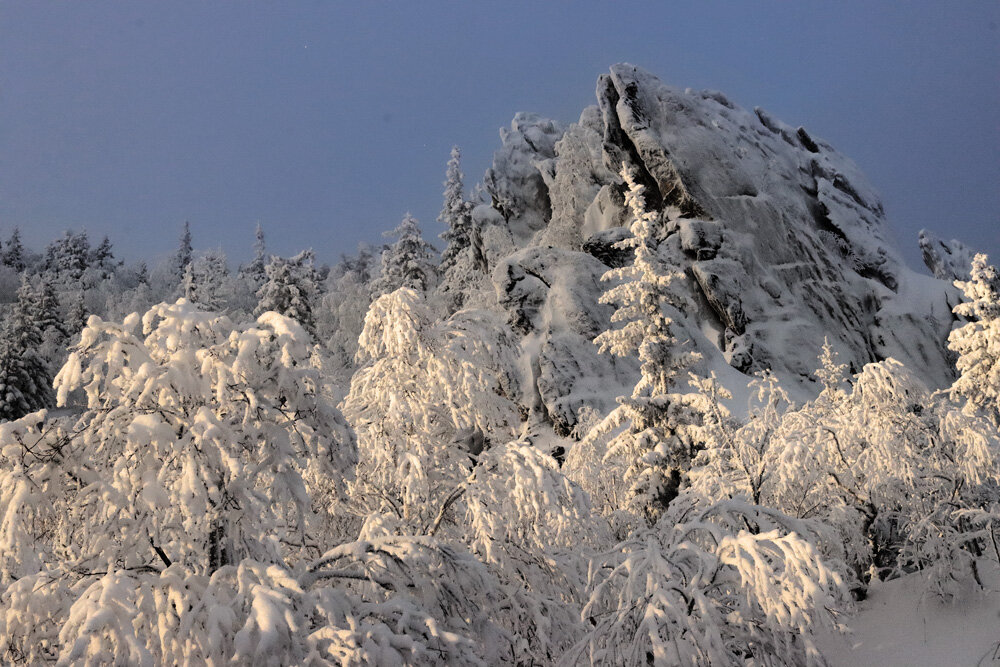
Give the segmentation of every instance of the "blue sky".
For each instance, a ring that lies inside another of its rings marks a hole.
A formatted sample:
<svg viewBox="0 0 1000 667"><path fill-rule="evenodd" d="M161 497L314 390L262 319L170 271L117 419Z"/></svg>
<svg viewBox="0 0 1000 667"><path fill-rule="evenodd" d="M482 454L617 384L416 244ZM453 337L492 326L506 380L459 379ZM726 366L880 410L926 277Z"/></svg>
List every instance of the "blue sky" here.
<svg viewBox="0 0 1000 667"><path fill-rule="evenodd" d="M639 64L674 86L719 89L744 107L761 106L788 123L803 126L854 159L881 193L898 242L911 266L920 262L915 233L923 227L983 249L1000 259L1000 2L789 3L460 2L37 2L0 0L0 239L17 223L37 248L69 227L109 235L126 258L159 256L174 249L182 221L190 219L198 248L222 247L235 262L249 255L256 221L263 222L271 251L285 254L312 246L325 261L352 250L359 241L377 242L409 209L421 220L428 236L437 235L443 173L451 145L462 146L467 183L479 180L499 142L497 131L522 109L570 123L593 101L596 77L615 61Z"/></svg>

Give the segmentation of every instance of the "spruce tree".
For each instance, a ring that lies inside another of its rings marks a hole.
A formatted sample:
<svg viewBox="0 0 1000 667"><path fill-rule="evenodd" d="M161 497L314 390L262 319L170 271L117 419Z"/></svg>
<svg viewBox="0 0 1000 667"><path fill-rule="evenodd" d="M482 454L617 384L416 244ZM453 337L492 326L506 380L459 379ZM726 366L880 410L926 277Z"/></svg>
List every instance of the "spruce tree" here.
<svg viewBox="0 0 1000 667"><path fill-rule="evenodd" d="M80 333L86 325L89 315L86 307L85 294L81 289L76 295L67 317L65 329L67 333L70 337L75 336Z"/></svg>
<svg viewBox="0 0 1000 667"><path fill-rule="evenodd" d="M43 270L52 274L57 281L66 284L74 284L80 281L91 263L91 256L90 243L86 231L75 233L71 231L65 231L62 237L49 244L46 248L43 261Z"/></svg>
<svg viewBox="0 0 1000 667"><path fill-rule="evenodd" d="M988 264L988 257L984 254L977 254L972 262L970 280L955 282L963 290L966 301L955 306L954 311L957 315L969 318L969 322L951 332L948 344L949 348L958 354L956 365L960 375L952 387L952 394L967 400L970 406L982 410L995 425L1000 425L1000 347L1000 274L994 266Z"/></svg>
<svg viewBox="0 0 1000 667"><path fill-rule="evenodd" d="M25 278L18 292L18 300L9 319L4 322L0 335L0 420L18 419L28 413L51 406L53 402L52 379L45 362L37 352L44 339L33 315L37 312L38 295Z"/></svg>
<svg viewBox="0 0 1000 667"><path fill-rule="evenodd" d="M254 255L253 259L248 264L241 268L240 273L241 278L249 283L249 285L255 292L263 285L267 278L266 271L267 261L265 237L262 226L259 222L256 227L255 236L255 241L253 245Z"/></svg>
<svg viewBox="0 0 1000 667"><path fill-rule="evenodd" d="M471 245L472 220L471 216L472 204L464 199L463 175L460 169L460 149L456 146L452 148L444 183L444 202L438 221L445 225L446 229L439 237L447 243L442 253L441 272L445 273L454 266L459 255Z"/></svg>
<svg viewBox="0 0 1000 667"><path fill-rule="evenodd" d="M192 236L189 222L185 221L180 239L180 244L173 260L173 271L174 275L178 281L182 280L188 265L192 262L193 254Z"/></svg>
<svg viewBox="0 0 1000 667"><path fill-rule="evenodd" d="M17 272L21 272L26 268L24 248L20 238L20 230L16 226L12 231L3 251L2 256L2 263L12 268Z"/></svg>
<svg viewBox="0 0 1000 667"><path fill-rule="evenodd" d="M397 241L382 252L381 273L375 289L375 295L386 294L402 287L408 288L423 292L433 288L436 283L437 273L433 259L435 252L434 247L424 240L416 218L407 213L398 227L385 235L397 237Z"/></svg>
<svg viewBox="0 0 1000 667"><path fill-rule="evenodd" d="M113 274L115 266L114 258L111 241L108 237L104 236L101 242L93 252L90 259L91 266L96 267L100 272L101 279L107 279Z"/></svg>
<svg viewBox="0 0 1000 667"><path fill-rule="evenodd" d="M317 290L317 279L314 263L314 253L309 249L289 259L273 256L266 267L267 280L257 293L259 303L253 314L258 316L269 311L273 311L296 320L310 333L315 334L315 322L312 302Z"/></svg>
<svg viewBox="0 0 1000 667"><path fill-rule="evenodd" d="M31 315L43 337L52 337L60 342L64 341L67 336L67 331L60 312L60 303L55 291L54 276L50 273L44 273L39 277L33 300L33 311Z"/></svg>
<svg viewBox="0 0 1000 667"><path fill-rule="evenodd" d="M630 237L615 245L634 252L632 264L608 271L602 279L618 283L602 295L601 302L618 306L611 320L624 326L603 332L595 340L601 351L617 356L638 356L641 366L641 376L631 395L619 397L619 405L595 430L591 437L613 436L608 444L606 459L624 460L626 482L630 483L633 507L652 525L678 492L682 476L689 466L698 444L701 396L693 393L683 394L676 391L686 383L688 368L701 357L697 353L683 350L667 311L684 307L686 299L682 290L684 274L676 270L680 257L668 257L670 247L660 240L666 236L662 217L658 212L646 210L642 187L626 169L621 174L628 187L625 199L633 214Z"/></svg>

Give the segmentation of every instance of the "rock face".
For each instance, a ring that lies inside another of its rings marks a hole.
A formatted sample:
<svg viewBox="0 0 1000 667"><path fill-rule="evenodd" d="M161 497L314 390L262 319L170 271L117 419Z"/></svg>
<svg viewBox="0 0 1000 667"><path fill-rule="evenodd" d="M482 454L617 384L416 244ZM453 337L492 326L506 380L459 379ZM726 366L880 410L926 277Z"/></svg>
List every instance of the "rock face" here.
<svg viewBox="0 0 1000 667"><path fill-rule="evenodd" d="M573 427L575 410L594 392L583 379L594 374L626 387L635 368L598 355L589 340L610 324L611 307L598 305L603 270L629 260L612 246L627 233L619 169L626 163L647 187L647 205L672 213L668 232L683 251L693 304L684 327L711 369L747 373L766 368L809 393L819 349L826 337L852 369L891 356L920 371L930 384L947 384L953 371L943 348L952 320L953 287L909 270L889 242L882 203L855 165L825 142L777 120L760 109L749 111L732 104L722 93L683 91L666 85L637 67L621 64L597 80L597 107L590 107L567 129L533 115L517 115L484 182L494 208L507 222L518 251L494 268L493 283L512 324L525 335L526 368L542 412L563 432ZM936 276L951 279L954 266L934 259ZM944 258L947 248L939 242L930 252Z"/></svg>
<svg viewBox="0 0 1000 667"><path fill-rule="evenodd" d="M936 278L950 282L957 280L965 281L969 279L971 263L975 254L973 250L956 240L944 241L926 230L921 230L919 237L919 243L924 263Z"/></svg>

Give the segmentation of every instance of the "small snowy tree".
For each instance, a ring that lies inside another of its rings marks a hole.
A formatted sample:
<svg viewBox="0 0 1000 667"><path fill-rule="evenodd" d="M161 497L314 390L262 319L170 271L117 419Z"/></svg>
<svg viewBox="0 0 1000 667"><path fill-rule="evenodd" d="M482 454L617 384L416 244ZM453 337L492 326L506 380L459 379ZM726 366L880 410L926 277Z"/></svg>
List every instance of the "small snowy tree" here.
<svg viewBox="0 0 1000 667"><path fill-rule="evenodd" d="M701 356L683 349L674 332L674 324L667 312L684 306L683 274L675 269L678 263L663 256L670 246L661 242L664 231L660 215L645 209L643 186L634 180L626 168L621 174L628 188L625 201L632 211L631 236L615 245L634 252L634 261L626 266L608 271L602 279L617 283L602 295L601 302L618 305L612 321L623 326L603 332L595 340L602 351L618 356L638 355L641 365L641 377L630 397L619 397L619 405L595 429L587 440L609 438L604 461L620 461L624 468L623 480L630 484L632 508L652 525L676 494L698 446L700 415L704 402L698 394L683 394L676 391L686 379L685 370Z"/></svg>
<svg viewBox="0 0 1000 667"><path fill-rule="evenodd" d="M20 236L20 229L15 226L4 246L2 254L2 263L18 272L24 271L26 265L25 251Z"/></svg>
<svg viewBox="0 0 1000 667"><path fill-rule="evenodd" d="M77 233L66 231L62 237L49 244L45 251L42 267L43 271L51 273L60 282L66 284L78 284L91 264L91 252L89 239L85 231Z"/></svg>
<svg viewBox="0 0 1000 667"><path fill-rule="evenodd" d="M221 312L226 310L234 291L226 257L221 249L207 252L189 263L186 268L179 289L184 298L206 310Z"/></svg>
<svg viewBox="0 0 1000 667"><path fill-rule="evenodd" d="M355 374L342 409L357 431L361 458L355 487L352 495L362 517L374 512L391 515L414 531L426 530L447 495L468 475L471 463L468 451L455 443L460 431L478 430L488 442L507 442L518 419L515 405L504 394L497 375L506 351L492 347L489 336L478 340L445 323L434 328L424 297L413 289L403 288L375 300L370 307L359 342L358 359L363 365Z"/></svg>
<svg viewBox="0 0 1000 667"><path fill-rule="evenodd" d="M289 259L272 256L266 268L267 280L258 292L259 302L254 312L258 314L273 311L296 320L311 334L315 334L315 324L312 301L317 290L317 281L313 251L307 250Z"/></svg>
<svg viewBox="0 0 1000 667"><path fill-rule="evenodd" d="M964 292L966 301L955 306L954 311L957 315L968 318L969 322L951 332L948 344L949 348L958 354L957 366L959 377L951 388L954 394L967 400L972 408L982 410L1000 428L1000 275L995 267L989 264L985 254L977 254L972 263L970 280L955 282Z"/></svg>
<svg viewBox="0 0 1000 667"><path fill-rule="evenodd" d="M4 320L0 332L0 420L18 419L28 413L51 406L53 398L51 383L52 375L45 360L40 354L45 338L38 322L39 294L24 276L17 297L17 301L9 317Z"/></svg>
<svg viewBox="0 0 1000 667"><path fill-rule="evenodd" d="M192 262L193 256L193 251L192 236L189 222L185 221L180 239L180 243L171 263L171 271L175 279L175 284L179 283L182 279L185 273L187 266Z"/></svg>
<svg viewBox="0 0 1000 667"><path fill-rule="evenodd" d="M446 226L446 230L440 236L446 245L442 253L441 268L442 273L447 272L455 263L456 257L471 245L471 202L466 201L464 195L463 176L460 166L461 155L458 146L452 148L444 183L444 202L438 221Z"/></svg>
<svg viewBox="0 0 1000 667"><path fill-rule="evenodd" d="M89 262L91 266L97 270L99 279L106 279L111 277L115 271L116 265L111 240L105 235L100 244L92 251Z"/></svg>
<svg viewBox="0 0 1000 667"><path fill-rule="evenodd" d="M436 252L432 246L424 240L416 218L407 213L398 227L385 235L398 238L396 242L383 251L381 259L381 273L374 288L375 294L384 294L392 292L402 287L425 292L433 288L437 281L437 269L433 259Z"/></svg>
<svg viewBox="0 0 1000 667"><path fill-rule="evenodd" d="M253 245L254 256L251 261L240 269L240 279L248 282L250 287L255 291L260 289L266 281L267 277L266 272L266 267L268 263L268 259L266 249L265 237L262 225L258 222L255 232L255 241Z"/></svg>

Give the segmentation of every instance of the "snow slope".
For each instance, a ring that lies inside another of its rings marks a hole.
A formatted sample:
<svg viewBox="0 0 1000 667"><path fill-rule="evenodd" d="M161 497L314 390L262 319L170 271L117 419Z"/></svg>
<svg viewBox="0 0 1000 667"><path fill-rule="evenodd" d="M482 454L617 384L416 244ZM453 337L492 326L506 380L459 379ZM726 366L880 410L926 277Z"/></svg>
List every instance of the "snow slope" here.
<svg viewBox="0 0 1000 667"><path fill-rule="evenodd" d="M982 591L967 587L952 602L944 601L931 593L927 593L918 573L887 582L876 582L870 589L870 597L860 605L857 614L846 622L854 631L847 635L826 634L817 638L817 645L832 667L964 667L1000 665L1000 578L995 568L986 576L992 590Z"/></svg>

